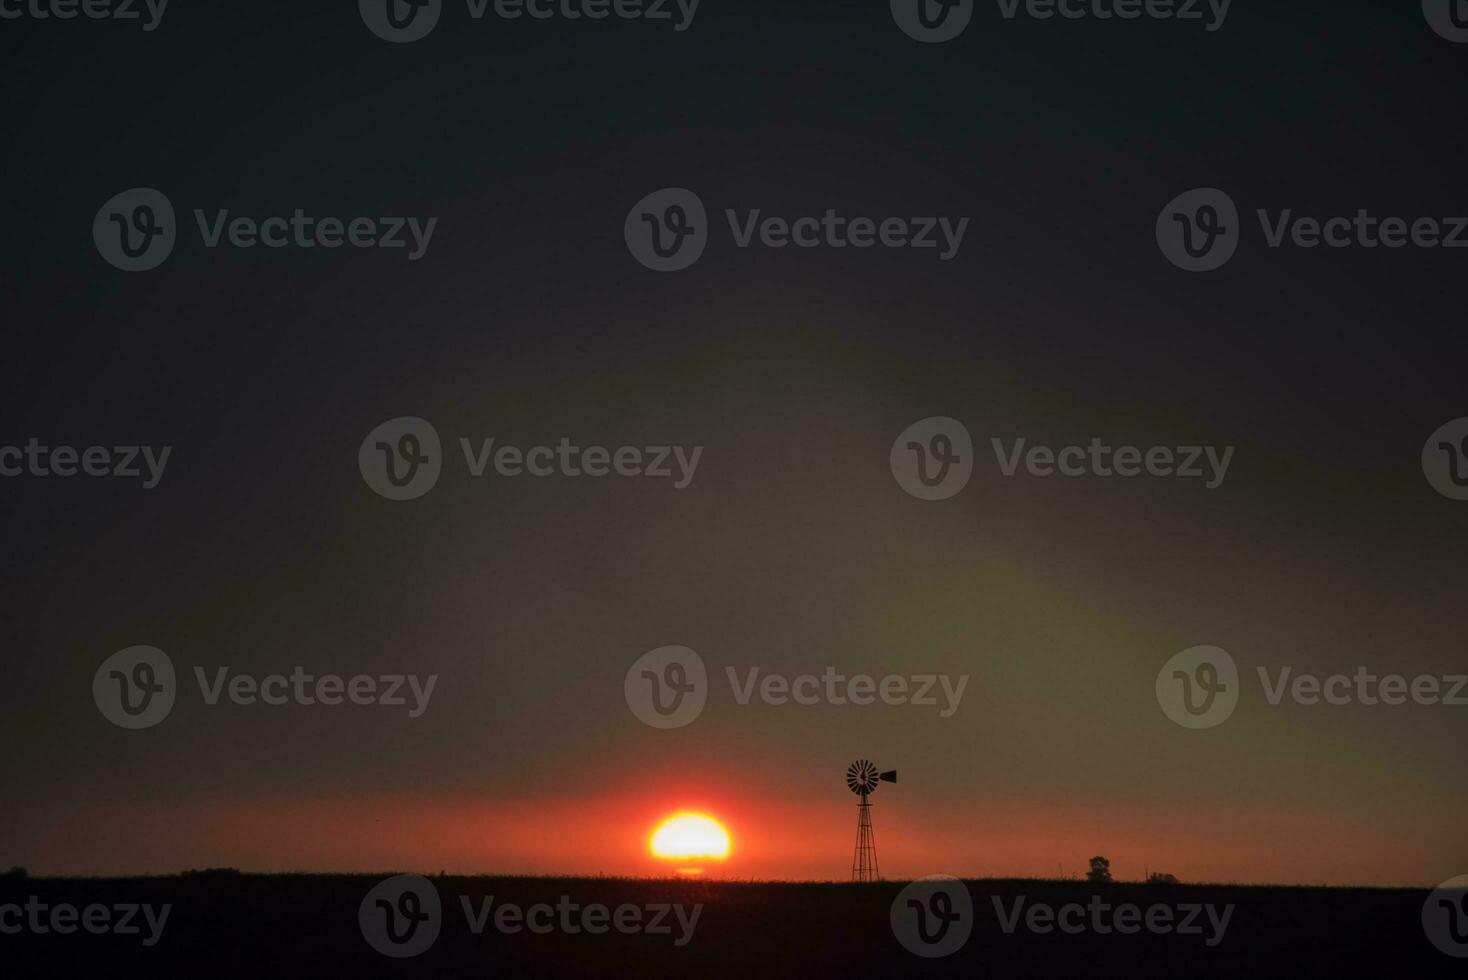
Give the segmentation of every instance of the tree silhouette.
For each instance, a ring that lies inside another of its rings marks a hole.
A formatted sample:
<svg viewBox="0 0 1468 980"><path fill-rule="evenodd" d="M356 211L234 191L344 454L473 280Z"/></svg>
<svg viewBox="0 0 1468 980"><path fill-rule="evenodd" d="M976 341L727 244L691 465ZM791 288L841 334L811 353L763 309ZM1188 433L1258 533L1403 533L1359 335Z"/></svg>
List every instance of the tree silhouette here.
<svg viewBox="0 0 1468 980"><path fill-rule="evenodd" d="M1108 859L1102 856L1095 856L1090 859L1090 868L1087 874L1087 880L1093 883L1111 883L1113 880L1110 869L1110 863Z"/></svg>

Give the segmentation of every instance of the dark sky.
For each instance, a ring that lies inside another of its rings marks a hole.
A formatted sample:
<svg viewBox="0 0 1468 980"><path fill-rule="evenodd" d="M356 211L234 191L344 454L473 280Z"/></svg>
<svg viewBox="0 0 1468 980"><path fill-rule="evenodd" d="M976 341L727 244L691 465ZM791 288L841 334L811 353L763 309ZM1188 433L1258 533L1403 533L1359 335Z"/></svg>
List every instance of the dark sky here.
<svg viewBox="0 0 1468 980"><path fill-rule="evenodd" d="M0 687L1 860L53 871L169 871L192 865L642 872L635 837L667 807L701 804L725 816L750 860L738 874L842 877L851 809L838 772L862 754L905 773L879 800L878 832L893 873L1046 874L1100 852L1128 865L1165 861L1185 878L1432 884L1464 870L1464 708L1268 708L1257 695L1223 729L1186 733L1158 711L1152 678L1177 650L1216 643L1241 663L1317 672L1462 670L1465 505L1432 492L1418 463L1425 438L1465 409L1464 251L1265 248L1254 210L1440 217L1468 214L1463 99L1468 50L1429 31L1415 3L1236 0L1219 32L1194 23L1005 20L987 3L955 41L919 45L897 30L886 4L702 2L690 30L639 21L473 21L452 1L429 38L391 46L368 33L352 4L171 4L157 31L112 22L0 21L6 159L0 443L173 446L158 489L115 480L3 478L6 680ZM156 730L123 733L100 718L88 691L101 660L133 643L162 647L180 668L438 673L434 709L410 722L358 712L204 706L195 695ZM662 644L685 644L721 668L969 673L964 710L944 721L903 708L738 706L720 689L697 724L670 734L639 725L620 693L628 665ZM633 480L471 480L452 444L438 488L413 503L381 500L357 473L358 443L385 419L429 418L446 440L705 447L690 488ZM986 457L990 437L1038 442L1236 446L1228 482L1212 492L1186 481L1002 480ZM429 252L203 248L191 209L438 218ZM930 251L735 248L724 212L969 217L963 249L947 263ZM958 498L927 504L901 493L887 467L888 447L909 423L940 414L967 424L982 468ZM1153 239L1158 210L1186 189L1213 186L1237 201L1248 233L1233 261L1208 275L1174 269ZM170 259L151 273L121 273L98 256L89 229L104 200L139 185L166 192L186 229ZM708 207L714 236L692 269L657 275L633 261L621 231L635 201L665 186L692 188Z"/></svg>

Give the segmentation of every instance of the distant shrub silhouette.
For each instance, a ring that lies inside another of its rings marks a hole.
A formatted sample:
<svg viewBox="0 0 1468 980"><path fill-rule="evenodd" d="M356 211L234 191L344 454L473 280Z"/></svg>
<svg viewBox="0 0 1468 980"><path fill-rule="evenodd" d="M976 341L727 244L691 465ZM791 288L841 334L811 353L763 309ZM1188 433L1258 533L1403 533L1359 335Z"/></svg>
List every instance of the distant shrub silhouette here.
<svg viewBox="0 0 1468 980"><path fill-rule="evenodd" d="M13 866L7 871L0 875L0 879L7 880L24 880L28 878L28 873L25 868L18 866Z"/></svg>
<svg viewBox="0 0 1468 980"><path fill-rule="evenodd" d="M1146 884L1160 884L1173 885L1179 883L1177 878L1170 873L1154 872L1148 875L1146 879Z"/></svg>
<svg viewBox="0 0 1468 980"><path fill-rule="evenodd" d="M1089 863L1090 867L1086 877L1089 882L1096 883L1113 883L1109 860L1102 856L1096 856L1091 858Z"/></svg>
<svg viewBox="0 0 1468 980"><path fill-rule="evenodd" d="M182 872L181 877L188 878L234 878L243 875L238 869L230 868L207 868L205 869L190 869Z"/></svg>

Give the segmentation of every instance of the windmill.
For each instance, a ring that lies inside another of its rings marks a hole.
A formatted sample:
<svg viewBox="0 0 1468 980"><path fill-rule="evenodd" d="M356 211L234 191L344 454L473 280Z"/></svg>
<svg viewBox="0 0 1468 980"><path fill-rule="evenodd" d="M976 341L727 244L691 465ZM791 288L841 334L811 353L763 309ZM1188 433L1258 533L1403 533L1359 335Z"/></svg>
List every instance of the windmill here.
<svg viewBox="0 0 1468 980"><path fill-rule="evenodd" d="M848 787L861 798L858 807L858 833L852 868L852 881L876 881L879 876L870 813L869 795L876 790L879 781L896 783L897 775L895 770L878 773L876 766L864 758L851 764L846 773Z"/></svg>

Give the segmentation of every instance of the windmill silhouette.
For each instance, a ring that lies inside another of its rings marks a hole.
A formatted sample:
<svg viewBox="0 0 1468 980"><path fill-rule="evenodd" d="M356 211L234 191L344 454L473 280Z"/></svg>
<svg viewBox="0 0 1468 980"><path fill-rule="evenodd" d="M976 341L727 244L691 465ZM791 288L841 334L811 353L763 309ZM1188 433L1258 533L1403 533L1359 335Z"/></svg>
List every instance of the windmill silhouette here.
<svg viewBox="0 0 1468 980"><path fill-rule="evenodd" d="M860 797L858 808L858 832L852 868L852 880L861 882L878 880L879 876L868 796L877 788L879 781L896 783L897 775L895 770L879 773L875 765L863 758L851 764L846 773L847 786Z"/></svg>

